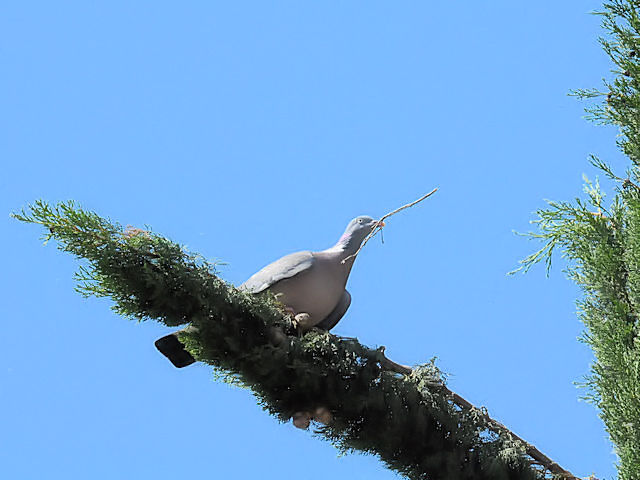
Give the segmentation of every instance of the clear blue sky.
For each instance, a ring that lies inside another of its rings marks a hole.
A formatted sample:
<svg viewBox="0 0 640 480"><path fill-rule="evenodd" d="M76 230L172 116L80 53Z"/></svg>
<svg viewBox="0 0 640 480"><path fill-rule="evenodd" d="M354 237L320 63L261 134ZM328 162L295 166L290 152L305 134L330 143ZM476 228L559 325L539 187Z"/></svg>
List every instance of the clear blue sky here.
<svg viewBox="0 0 640 480"><path fill-rule="evenodd" d="M615 457L594 407L578 400L582 392L572 384L588 372L591 352L576 340L582 328L575 314L576 287L563 277L561 261L546 280L542 268L516 278L504 275L536 246L511 232L524 231L545 198L568 201L581 193L583 173L594 176L586 155L596 152L619 168L626 164L615 149L615 131L585 122L581 103L566 94L572 88L599 86L611 66L598 44L599 19L587 13L600 5L595 1L495 2L101 2L8 2L0 15L0 201L3 260L0 351L0 461L3 479L46 479L305 478L394 479L374 458L357 455L338 458L333 447L290 425L281 425L261 411L248 391L216 383L205 365L176 370L155 349L152 342L168 330L151 322L139 324L115 316L107 300L83 299L72 290L76 260L37 240L42 231L9 219L9 213L38 198L54 201L70 199L126 225L147 226L210 258L224 260L221 276L237 284L270 261L295 250L328 248L352 217L362 214L379 216L439 185L438 195L390 220L383 244L371 241L356 262L349 284L354 303L335 331L370 345L386 345L390 358L412 365L437 356L453 388L579 476L613 477Z"/></svg>

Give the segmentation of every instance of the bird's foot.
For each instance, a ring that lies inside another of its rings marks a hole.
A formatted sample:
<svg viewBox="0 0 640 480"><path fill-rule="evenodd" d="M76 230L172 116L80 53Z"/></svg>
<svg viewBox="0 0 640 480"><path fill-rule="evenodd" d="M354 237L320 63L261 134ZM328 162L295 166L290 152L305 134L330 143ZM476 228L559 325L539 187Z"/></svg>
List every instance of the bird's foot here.
<svg viewBox="0 0 640 480"><path fill-rule="evenodd" d="M307 313L299 313L294 316L293 324L294 328L298 331L298 333L302 334L306 332L311 329L314 325L311 319L311 316Z"/></svg>

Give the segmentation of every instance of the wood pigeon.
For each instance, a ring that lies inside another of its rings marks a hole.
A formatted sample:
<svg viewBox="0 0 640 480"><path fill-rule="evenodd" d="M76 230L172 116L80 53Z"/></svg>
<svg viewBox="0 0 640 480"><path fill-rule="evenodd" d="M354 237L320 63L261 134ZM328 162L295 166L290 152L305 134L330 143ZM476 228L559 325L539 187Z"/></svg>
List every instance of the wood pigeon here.
<svg viewBox="0 0 640 480"><path fill-rule="evenodd" d="M266 266L252 276L238 288L254 294L271 291L276 297L295 318L300 328L307 330L313 327L329 330L334 327L345 314L351 303L351 296L345 287L357 252L364 239L377 227L381 227L385 224L367 216L359 216L350 221L343 234L335 245L325 250L317 252L305 251L289 254ZM154 345L177 367L182 368L196 361L185 349L179 340L178 331L157 340Z"/></svg>

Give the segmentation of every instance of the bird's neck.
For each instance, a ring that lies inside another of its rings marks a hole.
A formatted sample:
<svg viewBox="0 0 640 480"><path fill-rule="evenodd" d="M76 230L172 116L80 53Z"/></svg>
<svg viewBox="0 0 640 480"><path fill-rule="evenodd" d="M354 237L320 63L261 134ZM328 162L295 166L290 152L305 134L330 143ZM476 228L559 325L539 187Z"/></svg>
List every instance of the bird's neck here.
<svg viewBox="0 0 640 480"><path fill-rule="evenodd" d="M361 242L359 242L350 235L345 233L342 236L334 246L326 250L326 252L334 253L339 255L346 260L343 265L350 271L355 259L355 255L359 247Z"/></svg>
<svg viewBox="0 0 640 480"><path fill-rule="evenodd" d="M336 244L332 248L332 250L342 250L348 255L354 254L360 246L360 242L351 235L345 232L340 238Z"/></svg>

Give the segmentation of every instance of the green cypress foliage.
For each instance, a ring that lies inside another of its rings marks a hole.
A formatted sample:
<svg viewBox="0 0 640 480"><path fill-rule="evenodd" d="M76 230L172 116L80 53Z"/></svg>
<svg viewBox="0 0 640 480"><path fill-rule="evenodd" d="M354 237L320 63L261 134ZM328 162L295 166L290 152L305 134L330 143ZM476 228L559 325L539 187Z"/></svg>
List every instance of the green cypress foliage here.
<svg viewBox="0 0 640 480"><path fill-rule="evenodd" d="M607 36L599 40L615 65L613 81L605 81L604 90L578 90L575 95L584 98L600 98L601 102L587 109L592 121L619 126L621 134L617 142L620 149L631 161L626 174L618 175L604 162L593 155L590 161L617 184L611 202L604 202L604 193L598 184L586 180L585 199L577 199L573 202L550 202L547 208L538 211L538 232L529 235L544 242L544 247L521 262L525 270L539 261L545 261L549 269L553 252L557 247L568 260L568 276L582 288L583 296L578 302L579 316L586 327L581 339L592 347L596 358L585 384L588 393L585 397L597 406L619 457L618 472L622 480L638 480L640 475L640 320L638 316L640 297L640 163L640 2L629 0L608 0L600 14Z"/></svg>
<svg viewBox="0 0 640 480"><path fill-rule="evenodd" d="M299 338L277 303L267 296L258 297L238 290L218 277L213 264L159 235L141 230L127 230L69 202L52 206L40 201L15 216L19 220L43 225L47 229L46 240L55 239L61 249L85 260L77 275L79 293L112 298L117 313L138 320L152 319L170 326L193 324L199 331L182 336L195 358L212 365L221 379L250 388L264 409L281 421L288 421L295 412L325 406L334 414L329 425L316 425L315 434L330 441L342 452L357 450L378 456L387 466L411 479L528 480L545 478L545 474L532 466L522 444L505 432L495 433L482 410L460 407L444 384L443 377L432 362L416 367L410 376L381 369L382 351L367 348L354 339L340 338L316 329ZM276 342L272 333L276 327L285 334Z"/></svg>

